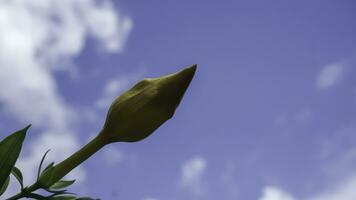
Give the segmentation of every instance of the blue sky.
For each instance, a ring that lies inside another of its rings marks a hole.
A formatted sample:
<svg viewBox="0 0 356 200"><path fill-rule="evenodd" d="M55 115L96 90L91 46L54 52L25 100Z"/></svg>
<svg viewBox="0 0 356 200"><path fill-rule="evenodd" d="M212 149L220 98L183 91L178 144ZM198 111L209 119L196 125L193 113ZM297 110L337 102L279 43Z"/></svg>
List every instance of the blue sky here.
<svg viewBox="0 0 356 200"><path fill-rule="evenodd" d="M72 190L80 194L104 199L151 200L211 200L215 199L238 200L356 200L356 137L356 47L355 2L351 0L277 1L103 1L86 0L76 1L35 0L31 1L17 0L13 1L0 1L0 131L1 137L32 123L21 157L17 165L24 170L26 182L30 183L34 176L36 167L43 153L50 148L49 161L60 161L78 149L93 137L101 128L110 102L118 95L137 81L145 77L155 77L174 72L194 63L198 64L198 71L175 116L144 141L136 143L116 143L104 148L68 176L79 179ZM8 194L17 189L14 182Z"/></svg>

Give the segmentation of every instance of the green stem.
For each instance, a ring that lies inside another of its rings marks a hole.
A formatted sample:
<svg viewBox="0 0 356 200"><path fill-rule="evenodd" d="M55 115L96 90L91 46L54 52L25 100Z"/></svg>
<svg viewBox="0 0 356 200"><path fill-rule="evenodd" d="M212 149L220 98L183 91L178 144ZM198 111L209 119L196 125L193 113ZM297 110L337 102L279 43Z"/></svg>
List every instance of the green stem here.
<svg viewBox="0 0 356 200"><path fill-rule="evenodd" d="M60 163L55 166L54 168L52 180L52 184L60 180L61 179L80 164L86 160L108 143L106 141L101 135L102 134L98 134L95 138L83 147L78 151Z"/></svg>
<svg viewBox="0 0 356 200"><path fill-rule="evenodd" d="M54 167L53 175L51 178L51 182L47 185L51 185L63 178L66 175L80 164L86 160L104 146L109 143L101 133L100 133L92 140L78 151L66 159L55 166ZM15 200L20 199L26 197L31 197L31 193L36 190L42 188L41 183L40 185L37 181L36 183L27 188L26 188L19 193L7 199L8 200Z"/></svg>
<svg viewBox="0 0 356 200"><path fill-rule="evenodd" d="M30 197L31 193L36 190L40 188L40 186L39 185L35 183L36 184L34 184L27 188L23 188L25 189L23 190L19 193L7 199L8 200L15 200L20 199L24 197Z"/></svg>

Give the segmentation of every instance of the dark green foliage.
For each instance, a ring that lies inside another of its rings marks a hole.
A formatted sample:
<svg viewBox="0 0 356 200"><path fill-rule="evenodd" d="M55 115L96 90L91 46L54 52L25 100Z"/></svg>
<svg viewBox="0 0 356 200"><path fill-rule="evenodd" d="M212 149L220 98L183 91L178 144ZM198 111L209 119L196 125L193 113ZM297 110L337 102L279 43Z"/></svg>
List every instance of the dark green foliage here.
<svg viewBox="0 0 356 200"><path fill-rule="evenodd" d="M24 141L26 134L27 130L29 129L30 125L25 128L14 133L7 137L3 140L0 143L0 188L2 188L9 176L16 162L21 151L23 141Z"/></svg>
<svg viewBox="0 0 356 200"><path fill-rule="evenodd" d="M23 176L20 170L15 166L14 166L11 172L13 175L18 181L21 187L21 189L22 191L24 187L23 186Z"/></svg>
<svg viewBox="0 0 356 200"><path fill-rule="evenodd" d="M31 186L24 187L23 180L23 175L20 169L14 166L19 156L26 133L30 126L29 126L12 134L0 142L0 184L0 196L5 192L9 184L10 180L10 174L12 174L19 183L21 187L21 192L13 197L12 197L7 200L12 200L21 199L24 197L40 200L74 200L78 199L87 200L91 200L91 198L83 197L85 198L79 198L75 195L66 191L65 188L73 184L76 180L60 180L51 185L47 185L46 183L50 182L52 174L54 167L54 162L52 162L46 166L46 168L42 171L42 167L45 158L49 151L49 150L45 153L40 162L38 170L38 178L35 184ZM50 194L47 196L35 193L34 191L42 188Z"/></svg>
<svg viewBox="0 0 356 200"><path fill-rule="evenodd" d="M41 171L42 166L45 158L48 153L49 153L50 149L46 151L41 160L39 166L37 176L37 181L39 179ZM48 167L47 165L46 170ZM52 166L54 164L53 162Z"/></svg>
<svg viewBox="0 0 356 200"><path fill-rule="evenodd" d="M6 190L9 184L10 178L11 177L7 177L7 178L4 183L0 189L0 195L2 195Z"/></svg>
<svg viewBox="0 0 356 200"><path fill-rule="evenodd" d="M67 187L71 185L76 181L74 180L65 181L67 180L62 180L60 181L59 181L55 183L51 186L50 187L49 189L54 190L62 189Z"/></svg>
<svg viewBox="0 0 356 200"><path fill-rule="evenodd" d="M68 196L57 196L50 199L52 200L74 200L78 199L74 196L70 196L66 195Z"/></svg>
<svg viewBox="0 0 356 200"><path fill-rule="evenodd" d="M51 180L53 175L54 167L53 165L49 165L41 174L38 180L37 181L37 185L38 183L41 187L45 188L49 188L51 185Z"/></svg>

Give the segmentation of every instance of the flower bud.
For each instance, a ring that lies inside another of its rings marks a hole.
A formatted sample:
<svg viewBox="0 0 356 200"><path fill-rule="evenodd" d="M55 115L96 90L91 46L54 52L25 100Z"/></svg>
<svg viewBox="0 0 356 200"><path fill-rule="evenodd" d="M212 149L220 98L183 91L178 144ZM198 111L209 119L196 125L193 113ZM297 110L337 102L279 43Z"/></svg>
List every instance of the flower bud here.
<svg viewBox="0 0 356 200"><path fill-rule="evenodd" d="M179 72L158 78L142 80L129 90L124 93L113 102L108 112L106 121L102 130L96 137L78 151L57 165L52 167L48 172L42 174L37 184L44 186L50 186L61 179L72 170L106 145L113 142L134 142L142 140L152 133L166 121L172 117L195 73L196 69L196 64Z"/></svg>
<svg viewBox="0 0 356 200"><path fill-rule="evenodd" d="M112 142L122 141L125 142L134 142L142 140L148 136L158 128L166 121L170 119L173 115L192 79L196 70L196 64L190 67L176 73L156 78L142 80L130 89L114 100L108 112L106 121L101 134Z"/></svg>

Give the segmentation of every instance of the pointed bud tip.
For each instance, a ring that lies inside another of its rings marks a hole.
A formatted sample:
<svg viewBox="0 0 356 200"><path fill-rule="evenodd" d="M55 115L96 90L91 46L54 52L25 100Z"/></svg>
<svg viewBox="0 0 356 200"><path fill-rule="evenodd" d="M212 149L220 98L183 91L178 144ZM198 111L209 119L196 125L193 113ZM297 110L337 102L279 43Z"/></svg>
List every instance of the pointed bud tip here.
<svg viewBox="0 0 356 200"><path fill-rule="evenodd" d="M197 68L197 65L195 64L188 67L187 67L182 70L178 72L174 73L174 76L182 80L186 80L188 83L189 84L191 80L194 76Z"/></svg>
<svg viewBox="0 0 356 200"><path fill-rule="evenodd" d="M183 71L188 71L194 75L197 68L197 64L195 64L191 65L191 66L184 69Z"/></svg>
<svg viewBox="0 0 356 200"><path fill-rule="evenodd" d="M32 125L33 124L30 124L28 125L23 129L27 131Z"/></svg>
<svg viewBox="0 0 356 200"><path fill-rule="evenodd" d="M197 67L197 64L193 64L192 66L188 67L189 68L193 69L195 71Z"/></svg>

